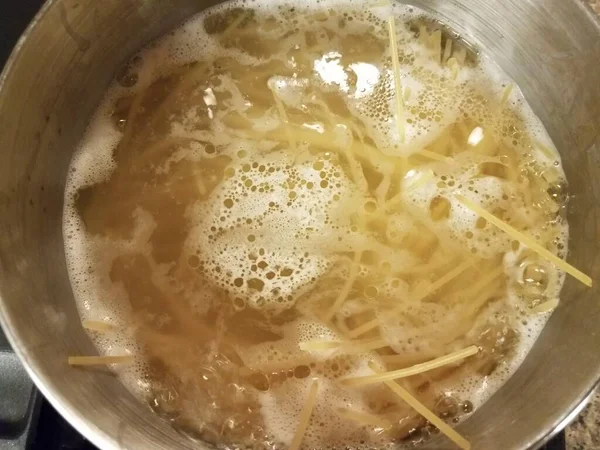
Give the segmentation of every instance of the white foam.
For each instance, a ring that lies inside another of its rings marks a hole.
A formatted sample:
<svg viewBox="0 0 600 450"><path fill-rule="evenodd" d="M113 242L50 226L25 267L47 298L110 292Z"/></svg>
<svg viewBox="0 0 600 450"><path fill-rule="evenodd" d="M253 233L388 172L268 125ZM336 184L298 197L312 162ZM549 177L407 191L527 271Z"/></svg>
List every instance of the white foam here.
<svg viewBox="0 0 600 450"><path fill-rule="evenodd" d="M470 157L466 159L458 156L453 163L441 168L434 168L436 175L425 183L418 183L418 179L429 172L414 173L413 177L404 180L405 187L403 197L405 202L423 211L428 211L433 200L441 198L450 203L450 210L448 220L437 222L431 219L429 224L439 233L459 243L462 248L466 247L477 253L479 257L488 258L503 254L511 239L495 227L487 226L483 229L479 229L477 225L479 216L465 206L455 196L462 195L486 209L492 211L498 208L507 207L508 203L505 199L514 189L511 184L499 178L488 176L482 177L479 173L479 162L490 161L489 157L477 160ZM411 189L413 182L417 187Z"/></svg>
<svg viewBox="0 0 600 450"><path fill-rule="evenodd" d="M287 154L276 152L262 158L246 158L230 168L236 172L216 189L206 204L198 204L192 215L192 221L197 224L190 233L186 246L192 254L199 254L207 277L233 295L246 299L251 307L277 312L291 307L329 267L332 261L327 256L332 242L337 244L339 235L343 236L350 227L347 214L339 215L341 211L347 213L353 190L351 183L343 174L339 177L334 177L335 167L328 160L296 163ZM332 202L334 195L344 200Z"/></svg>
<svg viewBox="0 0 600 450"><path fill-rule="evenodd" d="M199 249L206 275L212 282L227 289L232 295L247 298L253 308L278 311L293 305L333 263L325 254L333 249L348 252L371 248L376 244L355 232L336 210L353 210L356 196L353 186L344 175L321 189L321 171L331 180L335 171L330 163L322 161L323 168L314 170L314 160L285 161L290 168L264 176L259 168L281 167L282 154L274 153L264 159L238 158L238 151L247 149L255 141L227 136L216 114L213 133L190 130L186 123L173 123L171 133L175 136L189 136L224 146L236 173L214 191L209 202L192 208L188 213L197 219L185 247L192 255ZM142 63L138 85L129 89L111 86L73 159L65 193L64 232L69 275L82 319L103 320L127 330L129 321L128 298L123 287L110 281L110 268L114 259L128 249L149 250L148 239L153 227L152 217L138 209L134 236L131 240L115 241L88 236L74 205L78 189L106 180L115 168L112 153L122 135L112 125L110 116L115 99L126 93L135 93L175 66L225 55L252 66L260 61L237 49L226 49L204 31L203 20L205 15L236 6L249 6L261 13L269 13L281 20L280 2L255 2L233 1L211 9L191 19L140 53ZM390 69L382 67L387 55L380 60L351 65L357 81L353 92L339 56L332 52L314 65L323 83L348 94L348 107L371 127L372 137L380 149L408 154L432 141L459 115L467 111L476 117L481 105L460 103L467 85L480 86L484 82L498 98L510 81L492 62L483 57L478 68L461 71L457 80L449 78L449 70L432 66L415 45L408 30L399 26L399 40L416 63L402 62L402 85L411 92L406 102L407 144L398 149L395 117L374 112L383 105L394 114L394 99L375 95L377 83L394 84ZM442 167L434 162L427 169L435 172L435 178L413 190L406 184L405 202L426 211L434 198L441 195L451 203L451 216L444 226L432 224L438 231L488 257L504 253L509 239L490 227L478 231L474 214L456 201L454 195L459 192L489 210L503 206L510 187L497 178L475 176L478 161L465 161L457 166ZM348 406L365 413L369 390L346 391L336 386L331 375L322 377L314 423L327 423L328 427L312 426L305 444L312 447L333 439L331 432L357 443L365 438L353 423L336 414L339 407ZM290 443L311 380L290 382L259 396L266 426L279 442ZM527 325L521 325L519 345L516 356L483 382L473 377L444 387L479 406L516 370L542 329L549 314L528 318ZM297 345L300 341L339 340L337 333L316 323L293 323L282 341L267 348L257 347L244 354L249 366L276 362L284 364L303 357ZM134 340L126 331L112 335L92 336L101 355L133 353L137 362L129 369L115 367L125 385L140 396L148 392L143 355ZM556 153L544 127L525 102L517 88L509 96L509 104L522 114L528 133ZM396 326L385 329L395 349L414 353L435 345L429 334L412 335ZM286 106L299 106L306 83L303 79L273 77L270 84ZM315 12L365 6L361 0L315 0L301 4ZM224 74L215 92L230 92L232 109L243 114L248 105L231 78ZM427 305L433 328L451 326L454 311L440 305ZM277 128L281 119L274 109L260 119L252 119L256 130L265 131ZM387 230L400 236L413 225L410 217L396 215ZM395 2L394 10L399 24L424 12ZM381 287L390 296L402 297L409 289L404 283L388 279ZM390 254L388 263L397 271L415 264L407 253ZM345 375L356 376L371 373L365 363L375 355L365 355ZM534 148L536 159L546 168L554 167L560 157L551 158ZM519 254L507 254L506 272L515 280L519 275L514 266ZM478 116L478 120L501 136L503 123ZM558 296L565 275L555 275L548 296ZM351 134L343 124L337 124L340 147L351 140ZM209 157L201 147L185 153L191 160ZM506 295L514 305L521 300L511 287ZM383 7L372 10L382 20L389 13ZM352 315L352 300L345 304L341 314ZM568 233L564 225L560 242L566 250ZM262 282L262 291L249 286L251 278ZM294 35L284 38L291 48L300 38ZM438 183L453 178L454 186L440 188ZM256 255L257 270L253 271L247 262ZM319 132L325 124L313 123L310 128ZM330 202L334 194L343 200L335 206ZM239 226L239 218L252 219L252 223ZM275 144L264 141L264 148L273 148ZM250 189L263 184L263 192ZM273 278L265 276L276 267ZM414 71L418 66L430 74ZM198 118L190 113L190 124ZM285 184L293 177L294 187ZM418 114L427 109L426 119ZM410 109L421 104L416 113ZM229 269L219 273L217 267ZM299 202L304 197L312 202Z"/></svg>
<svg viewBox="0 0 600 450"><path fill-rule="evenodd" d="M244 362L250 367L263 368L271 366L274 362L289 367L305 364L308 352L312 360L321 363L315 368L314 362L311 375L301 379L293 378L259 394L259 401L268 431L279 442L289 445L294 435L298 421L298 416L303 408L308 390L315 376L319 379L318 402L312 416L320 423L336 425L310 427L306 437L308 442L319 443L328 442L330 446L343 445L348 444L350 435L352 442L371 440L375 437L352 421L344 420L338 411L343 408L365 413L369 412L368 402L375 402L381 391L376 387L348 390L335 381L342 372L344 377L364 376L370 373L369 362L381 365L376 353L355 356L352 360L340 357L332 364L326 365L336 354L335 350L316 350L307 352L300 350L298 343L321 341L340 341L343 337L319 322L301 319L283 327L283 340L248 348L243 353Z"/></svg>

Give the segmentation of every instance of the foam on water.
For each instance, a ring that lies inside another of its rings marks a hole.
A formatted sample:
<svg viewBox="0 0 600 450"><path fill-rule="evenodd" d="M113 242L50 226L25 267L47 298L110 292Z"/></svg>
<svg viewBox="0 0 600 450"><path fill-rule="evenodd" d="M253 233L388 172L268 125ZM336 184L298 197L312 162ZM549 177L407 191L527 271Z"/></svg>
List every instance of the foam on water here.
<svg viewBox="0 0 600 450"><path fill-rule="evenodd" d="M277 311L289 308L331 264L326 255L330 253L332 244L341 247L339 240L350 231L351 224L343 217L336 217L336 211L347 211L350 205L340 204L352 202L352 184L341 174L335 175L336 169L328 160L296 164L284 154L277 153L258 159L244 158L239 165L231 167L231 175L213 194L206 205L198 205L193 213L197 225L191 232L186 246L199 254L204 271L213 282L256 307ZM241 218L247 222L243 228L237 228ZM224 272L217 268L228 268Z"/></svg>
<svg viewBox="0 0 600 450"><path fill-rule="evenodd" d="M185 244L186 255L197 255L204 277L254 308L272 312L286 310L317 284L319 277L336 266L332 252L350 252L373 244L357 234L348 218L361 196L355 185L329 160L294 159L279 151L258 158L244 151L249 145L244 139L219 132L222 116L215 112L211 143L222 146L230 160L225 180L213 191L207 201L194 205L187 213L193 224ZM92 336L99 352L105 355L132 353L137 359L131 367L115 367L125 386L141 395L148 392L144 355L131 334L127 294L121 284L111 282L110 267L118 255L133 249L151 254L149 238L156 225L151 215L139 207L135 214L135 231L131 239L109 239L88 235L74 204L80 189L106 180L115 168L113 152L122 135L111 123L112 104L121 96L139 91L173 67L223 55L232 56L248 66L265 61L233 48L225 48L206 32L203 22L207 15L234 7L249 7L283 21L286 9L280 1L239 1L225 3L193 18L140 53L139 82L133 87L111 86L71 163L65 196L64 229L69 276L82 319L101 320L120 326L121 333ZM384 153L411 155L430 143L465 111L477 118L483 128L518 144L523 137L508 135L504 125L485 115L484 98L479 105L470 93L474 86L489 85L498 99L512 82L486 57L454 78L450 68L433 65L404 23L425 16L422 11L395 3L394 11L398 24L398 44L403 53L400 62L407 127L406 144L398 145L394 97L375 91L380 79L393 86L393 74L381 54L346 71L341 62L343 55L335 49L313 65L323 85L347 93L347 108L369 125L371 139ZM478 228L478 217L454 198L459 192L489 210L505 207L513 186L498 178L479 176L478 165L491 159L459 159L445 167L434 161L427 169L405 178L402 202L426 212L435 198L448 200L452 212L447 226L437 228L454 242L485 258L504 253L511 240L494 227ZM365 441L364 431L338 413L338 408L351 405L354 410L367 412L367 399L374 393L369 389L350 391L340 388L331 369L321 369L324 375L313 420L328 425L312 427L304 444L317 448L322 441L341 446L338 437L356 436L355 442ZM542 330L549 313L515 320L521 327L519 345L512 360L504 363L489 378L451 380L445 388L479 406L495 392L518 367ZM309 376L291 386L284 385L258 395L266 427L279 443L290 444L311 382ZM274 344L262 344L242 354L248 367L303 361L298 342L336 340L342 337L321 323L293 322L283 331L284 339ZM523 116L530 136L552 150L554 157L534 147L536 162L546 170L561 171L558 155L540 122L515 87L507 102ZM396 351L411 354L436 345L426 337L407 334L409 330L396 322L383 329ZM268 82L273 93L287 106L298 106L304 100L306 79L274 76ZM519 265L527 256L522 248L505 254L505 271L511 282L506 296L516 304L524 294L518 289ZM340 20L330 12L365 5L361 0L315 0L302 3L302 8L323 13L324 22ZM229 92L232 110L244 113L248 104L226 73L220 86L205 91L205 103L210 106L218 92ZM430 304L422 311L435 327L451 327L455 312L445 306ZM357 15L355 31L370 25L385 29L387 9L379 7ZM414 226L413 217L399 212L391 218L387 232L399 235ZM250 119L257 130L276 129L281 120L274 109L268 116ZM346 377L371 374L366 362L378 358L369 352L345 372ZM191 130L185 121L172 124L171 135L207 139L206 132ZM409 289L404 281L388 279L379 287L391 296L405 295ZM548 265L551 281L547 298L558 297L564 276ZM415 263L408 254L389 255L395 268L408 267ZM346 125L338 123L338 139L333 145L345 146L351 138ZM196 160L211 156L203 146L193 147L185 156ZM167 268L157 264L151 268L157 284L165 283ZM305 44L301 32L285 37L290 46ZM556 246L566 252L568 230L564 226ZM340 314L354 315L351 299L344 306ZM315 122L304 125L319 132L326 124ZM430 171L434 174L425 184L417 181ZM491 304L487 317L501 314ZM263 148L275 148L274 143L264 141ZM285 59L286 55L271 55L268 59ZM351 75L357 79L352 89L348 80ZM196 120L195 112L190 111L189 122ZM372 435L368 443L378 442Z"/></svg>

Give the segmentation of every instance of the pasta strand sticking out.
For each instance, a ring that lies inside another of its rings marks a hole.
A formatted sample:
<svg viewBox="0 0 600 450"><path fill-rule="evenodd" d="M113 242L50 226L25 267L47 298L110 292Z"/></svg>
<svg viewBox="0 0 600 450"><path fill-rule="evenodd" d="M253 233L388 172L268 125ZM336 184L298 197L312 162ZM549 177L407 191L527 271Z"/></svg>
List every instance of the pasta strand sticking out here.
<svg viewBox="0 0 600 450"><path fill-rule="evenodd" d="M117 327L108 323L100 321L82 320L82 327L87 330L92 331L100 332L102 333L113 332L117 330Z"/></svg>
<svg viewBox="0 0 600 450"><path fill-rule="evenodd" d="M471 445L468 441L420 402L406 390L395 382L393 381L385 381L385 384L397 395L437 428L445 435L462 449L467 450L471 450ZM371 368L375 371L378 372L374 365L370 364Z"/></svg>
<svg viewBox="0 0 600 450"><path fill-rule="evenodd" d="M385 339L374 339L372 340L350 341L346 342L334 341L322 341L300 342L299 345L300 349L304 351L319 351L336 350L336 353L343 354L354 354L372 351L388 346L389 344Z"/></svg>
<svg viewBox="0 0 600 450"><path fill-rule="evenodd" d="M394 425L388 420L379 416L371 414L355 411L343 408L339 408L339 413L343 416L358 423L358 424L386 429L390 428Z"/></svg>
<svg viewBox="0 0 600 450"><path fill-rule="evenodd" d="M308 395L300 417L300 420L293 440L288 450L298 450L301 444L310 421L310 418L315 405L319 386L317 381L313 381L310 387Z"/></svg>
<svg viewBox="0 0 600 450"><path fill-rule="evenodd" d="M360 261L362 256L362 252L355 252L351 265L350 273L343 287L330 310L325 318L327 322L332 319L342 306L347 298L351 290L358 273Z"/></svg>
<svg viewBox="0 0 600 450"><path fill-rule="evenodd" d="M492 224L506 233L510 236L535 252L558 268L566 272L587 286L592 288L592 278L585 274L537 243L531 238L522 233L483 208L461 195L455 195L458 201L471 210L485 219Z"/></svg>
<svg viewBox="0 0 600 450"><path fill-rule="evenodd" d="M397 117L396 121L399 135L399 140L402 145L406 139L406 133L404 121L404 109L402 88L400 78L400 74L399 57L397 45L397 33L395 19L393 16L388 19L388 24L390 47L393 69L393 73L395 88L395 101Z"/></svg>
<svg viewBox="0 0 600 450"><path fill-rule="evenodd" d="M420 295L413 299L410 300L413 302L419 302L451 281L476 263L477 259L471 259L465 261L432 284L426 289ZM374 319L358 327L351 331L349 335L352 339L378 327L379 321L378 319ZM389 314L395 314L403 308L405 304L403 302L391 310Z"/></svg>
<svg viewBox="0 0 600 450"><path fill-rule="evenodd" d="M435 359L430 361L407 368L388 372L382 372L377 374L353 378L347 378L341 382L346 386L356 387L381 382L403 378L415 375L451 364L477 354L479 350L478 346L473 345L466 348Z"/></svg>

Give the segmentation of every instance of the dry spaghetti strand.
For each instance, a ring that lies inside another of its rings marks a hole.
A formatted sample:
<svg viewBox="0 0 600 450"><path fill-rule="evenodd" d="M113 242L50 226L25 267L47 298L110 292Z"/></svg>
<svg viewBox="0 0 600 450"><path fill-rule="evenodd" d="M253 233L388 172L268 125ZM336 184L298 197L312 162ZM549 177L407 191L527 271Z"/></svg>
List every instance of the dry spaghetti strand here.
<svg viewBox="0 0 600 450"><path fill-rule="evenodd" d="M360 267L360 261L362 256L362 252L355 252L351 265L350 273L343 287L326 317L326 320L331 320L343 305L349 295L355 280L358 274L358 271Z"/></svg>
<svg viewBox="0 0 600 450"><path fill-rule="evenodd" d="M400 143L404 143L406 139L406 133L404 121L404 112L403 95L400 77L400 72L399 57L397 45L397 33L396 28L395 19L393 16L388 19L388 26L391 56L392 60L395 91L395 100L397 116L397 125Z"/></svg>
<svg viewBox="0 0 600 450"><path fill-rule="evenodd" d="M338 412L341 415L361 425L375 427L383 429L388 429L392 427L392 423L388 420L379 416L362 412L354 411L350 409L340 408Z"/></svg>
<svg viewBox="0 0 600 450"><path fill-rule="evenodd" d="M471 259L465 261L432 284L427 289L414 299L412 299L412 302L417 302L422 300L451 281L476 263L477 259ZM379 319L374 319L352 330L349 335L352 339L378 327ZM402 303L390 311L390 314L394 314L400 311L405 305Z"/></svg>
<svg viewBox="0 0 600 450"><path fill-rule="evenodd" d="M414 409L427 420L437 428L445 435L462 449L467 450L471 450L471 444L464 438L413 396L394 381L385 381L385 384L397 395ZM375 366L370 362L370 366L373 371L379 372Z"/></svg>
<svg viewBox="0 0 600 450"><path fill-rule="evenodd" d="M361 377L343 379L343 384L346 386L358 387L379 382L383 382L412 376L451 364L477 354L479 350L478 346L473 345L466 348L432 360L424 363L418 364L408 368L392 371L379 373Z"/></svg>
<svg viewBox="0 0 600 450"><path fill-rule="evenodd" d="M117 327L108 323L100 321L84 320L82 322L82 327L87 330L92 331L103 333L107 333L116 331Z"/></svg>
<svg viewBox="0 0 600 450"><path fill-rule="evenodd" d="M569 274L587 286L592 287L592 278L585 274L537 243L531 238L522 233L472 201L461 195L455 195L456 199L466 207L485 219L492 224L506 233L514 239L520 242L560 269Z"/></svg>
<svg viewBox="0 0 600 450"><path fill-rule="evenodd" d="M317 381L313 381L310 387L308 395L305 404L301 413L299 423L293 440L288 450L298 450L301 444L310 421L310 418L315 405L319 386Z"/></svg>

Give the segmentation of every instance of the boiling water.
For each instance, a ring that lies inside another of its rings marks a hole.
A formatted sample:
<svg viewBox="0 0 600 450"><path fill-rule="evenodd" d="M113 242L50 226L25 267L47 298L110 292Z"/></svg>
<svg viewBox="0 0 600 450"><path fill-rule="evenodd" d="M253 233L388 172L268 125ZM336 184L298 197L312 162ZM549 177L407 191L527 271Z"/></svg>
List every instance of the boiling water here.
<svg viewBox="0 0 600 450"><path fill-rule="evenodd" d="M454 424L484 402L517 368L549 316L547 305L559 295L564 275L471 211L456 195L465 196L561 256L566 255L567 225L561 214L566 198L564 176L556 149L510 79L430 16L409 6L332 0L290 4L266 1L228 3L196 16L134 57L108 90L71 165L67 186L64 229L70 277L82 319L107 322L115 327L111 333L90 333L101 355L133 355L133 364L113 366L125 385L183 433L227 447L286 448L293 439L313 379L318 382L316 403L302 441L303 448L373 448L426 439L433 428L380 382L352 388L343 380L372 374L373 363L381 370L403 369L476 343L482 351L466 360L401 380L401 384L435 413ZM398 67L394 73L388 16L395 15Z"/></svg>

